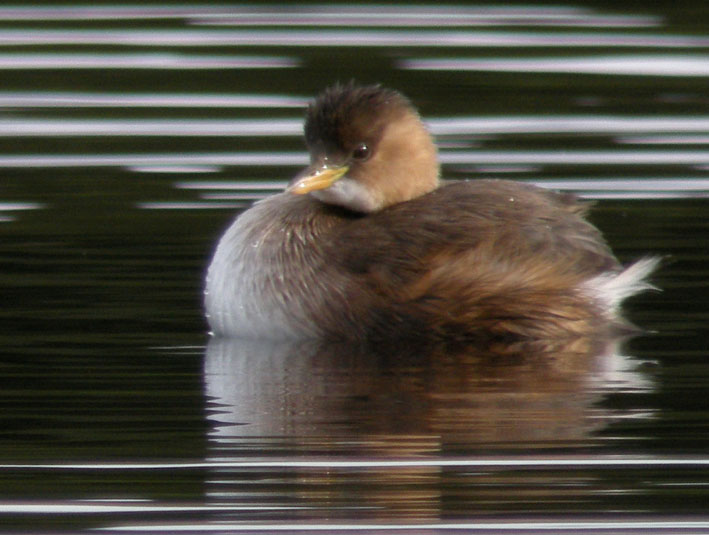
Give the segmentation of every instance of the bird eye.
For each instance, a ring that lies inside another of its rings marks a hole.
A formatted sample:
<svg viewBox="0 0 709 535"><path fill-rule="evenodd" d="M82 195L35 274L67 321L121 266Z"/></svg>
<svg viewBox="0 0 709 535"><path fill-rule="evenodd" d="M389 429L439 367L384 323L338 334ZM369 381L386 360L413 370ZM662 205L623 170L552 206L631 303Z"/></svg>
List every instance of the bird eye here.
<svg viewBox="0 0 709 535"><path fill-rule="evenodd" d="M369 158L371 152L369 146L364 143L360 143L354 150L352 154L353 159L363 161Z"/></svg>

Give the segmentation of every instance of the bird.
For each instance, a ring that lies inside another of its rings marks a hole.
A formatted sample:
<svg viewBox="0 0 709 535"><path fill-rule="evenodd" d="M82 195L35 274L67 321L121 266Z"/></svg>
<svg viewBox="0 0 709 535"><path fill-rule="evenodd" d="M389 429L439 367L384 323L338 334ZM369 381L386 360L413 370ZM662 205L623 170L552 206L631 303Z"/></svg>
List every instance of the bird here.
<svg viewBox="0 0 709 535"><path fill-rule="evenodd" d="M307 106L303 133L311 162L279 193L264 198L239 215L220 238L207 271L203 302L211 334L220 337L278 340L341 340L366 343L412 341L416 344L428 341L485 344L567 340L631 328L623 318L620 308L623 299L653 286L646 280L659 263L656 257L644 257L625 267L619 263L599 230L586 219L589 204L575 196L512 180L476 178L456 181L442 179L436 144L415 106L401 92L382 86L351 82L327 87Z"/></svg>

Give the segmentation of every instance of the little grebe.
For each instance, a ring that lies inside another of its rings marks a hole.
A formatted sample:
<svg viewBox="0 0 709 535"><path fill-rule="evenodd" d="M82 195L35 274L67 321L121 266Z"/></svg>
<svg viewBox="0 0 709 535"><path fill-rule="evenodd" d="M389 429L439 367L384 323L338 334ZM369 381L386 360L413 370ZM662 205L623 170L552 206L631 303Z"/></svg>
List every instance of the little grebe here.
<svg viewBox="0 0 709 535"><path fill-rule="evenodd" d="M617 308L623 299L650 286L643 280L656 266L656 259L643 259L623 269L596 228L584 219L585 209L572 195L556 193L530 185L502 180L476 180L439 184L439 166L435 144L412 104L398 92L380 87L349 84L328 88L308 107L304 134L312 164L293 179L285 191L262 200L240 215L220 240L207 274L205 301L208 320L214 335L279 339L305 339L389 340L410 336L443 339L504 341L588 336L599 330L624 325Z"/></svg>

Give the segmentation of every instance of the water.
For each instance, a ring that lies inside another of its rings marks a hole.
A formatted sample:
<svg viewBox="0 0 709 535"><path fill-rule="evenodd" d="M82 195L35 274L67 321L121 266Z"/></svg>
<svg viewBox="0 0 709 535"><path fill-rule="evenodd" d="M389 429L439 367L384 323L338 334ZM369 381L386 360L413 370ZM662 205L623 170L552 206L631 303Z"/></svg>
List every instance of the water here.
<svg viewBox="0 0 709 535"><path fill-rule="evenodd" d="M709 14L701 1L622 9L587 2L582 6L489 6L327 7L189 6L0 7L0 277L4 302L0 312L0 533L238 533L242 532L491 533L709 533L709 396L707 200L709 193L709 38L706 32ZM395 86L414 99L438 139L445 178L489 176L528 181L598 200L592 216L624 262L652 252L666 258L654 281L662 290L631 299L627 315L652 333L618 346L602 339L593 347L558 347L550 354L492 362L486 350L456 354L403 351L374 356L351 347L210 342L201 310L202 275L215 240L236 212L281 187L308 160L299 137L304 103L327 84L352 78Z"/></svg>

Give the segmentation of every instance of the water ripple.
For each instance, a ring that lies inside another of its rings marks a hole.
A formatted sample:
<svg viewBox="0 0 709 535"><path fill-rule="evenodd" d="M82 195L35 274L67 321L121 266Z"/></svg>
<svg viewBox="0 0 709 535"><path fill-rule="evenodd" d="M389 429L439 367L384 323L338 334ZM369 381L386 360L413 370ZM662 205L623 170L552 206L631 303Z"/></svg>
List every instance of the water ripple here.
<svg viewBox="0 0 709 535"><path fill-rule="evenodd" d="M153 93L134 93L130 94L105 92L90 93L86 92L55 92L24 91L20 92L0 92L0 107L44 108L154 108L158 107L175 108L300 108L306 105L307 99L284 95L180 93L157 94Z"/></svg>
<svg viewBox="0 0 709 535"><path fill-rule="evenodd" d="M281 152L239 152L98 154L69 155L63 154L0 155L0 168L95 167L160 168L167 173L172 166L180 167L196 165L221 166L301 166L308 163L308 155L305 151ZM441 151L440 159L443 164L459 165L472 164L495 165L528 165L532 164L581 166L586 165L602 166L621 165L678 165L709 166L709 151L695 150L563 150L501 151Z"/></svg>
<svg viewBox="0 0 709 535"><path fill-rule="evenodd" d="M217 55L193 55L174 53L66 53L9 53L0 55L0 69L9 70L40 69L170 69L181 70L216 69L268 69L297 67L298 63L295 59L284 57Z"/></svg>
<svg viewBox="0 0 709 535"><path fill-rule="evenodd" d="M13 118L0 120L0 136L88 136L169 136L174 137L197 136L302 136L302 118L234 119L37 119ZM605 134L704 133L709 131L709 116L658 116L654 117L642 116L627 117L604 115L588 116L582 115L531 116L434 118L426 121L433 134L439 136L506 134L567 134L590 135ZM124 105L132 105L130 98L122 101ZM170 105L171 100L166 100L161 105ZM184 96L184 105L190 99ZM67 101L66 106L72 106L71 101ZM142 105L149 106L149 100ZM706 136L697 139L707 140Z"/></svg>
<svg viewBox="0 0 709 535"><path fill-rule="evenodd" d="M276 10L253 6L148 6L116 6L8 7L0 8L0 21L117 21L185 19L193 24L224 25L310 25L321 26L350 24L360 26L473 26L478 25L531 26L630 27L660 26L661 20L658 16L640 14L605 14L584 8L561 6L546 7L524 6L493 6L478 7L416 6L394 7L382 4L369 4L366 9L344 5L332 6L325 4L300 4L295 8L285 5Z"/></svg>
<svg viewBox="0 0 709 535"><path fill-rule="evenodd" d="M207 461L163 462L75 463L35 464L0 464L0 469L53 470L173 470L203 468L216 469L284 468L341 469L345 470L360 469L398 468L402 469L423 467L517 469L560 468L630 469L639 467L646 468L656 467L693 468L709 467L709 457L669 457L608 455L610 456L571 457L486 458L456 458L364 460L360 459L295 459L289 458L262 460L244 460L216 459Z"/></svg>
<svg viewBox="0 0 709 535"><path fill-rule="evenodd" d="M560 48L637 47L671 49L676 48L692 49L709 47L709 38L654 34L638 35L622 33L546 32L456 31L389 30L378 31L355 29L323 30L179 30L0 30L0 46L35 46L80 45L103 46L107 45L164 47L168 46L193 47L220 46L346 46L389 47L531 47Z"/></svg>
<svg viewBox="0 0 709 535"><path fill-rule="evenodd" d="M635 54L618 56L566 57L551 58L547 57L531 58L470 59L460 58L441 58L431 59L427 58L403 60L398 64L402 69L443 71L473 71L543 73L571 73L617 75L684 77L709 77L709 56L700 55Z"/></svg>
<svg viewBox="0 0 709 535"><path fill-rule="evenodd" d="M667 519L661 520L638 520L630 519L589 521L579 520L535 521L537 520L464 522L456 523L447 522L402 524L393 522L368 524L360 523L273 523L253 524L230 522L221 522L211 525L186 523L165 525L157 524L99 528L102 531L149 532L227 532L231 533L250 532L326 532L331 533L350 532L393 532L397 533L406 532L419 534L428 532L507 533L532 533L540 535L551 533L575 533L579 532L593 534L604 533L665 533L669 534L684 533L704 534L709 532L709 520Z"/></svg>

